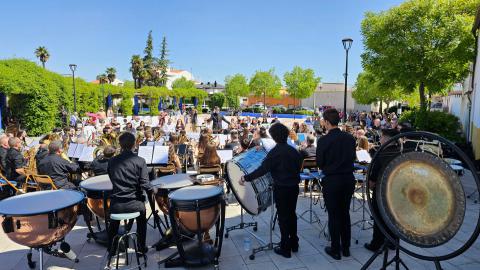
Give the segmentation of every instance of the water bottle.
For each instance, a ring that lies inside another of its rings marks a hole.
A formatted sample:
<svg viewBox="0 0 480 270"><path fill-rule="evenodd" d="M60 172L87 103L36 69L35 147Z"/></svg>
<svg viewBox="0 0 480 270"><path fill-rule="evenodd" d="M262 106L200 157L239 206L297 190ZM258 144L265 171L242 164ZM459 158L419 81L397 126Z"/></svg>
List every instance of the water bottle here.
<svg viewBox="0 0 480 270"><path fill-rule="evenodd" d="M251 246L251 239L249 237L245 237L244 240L243 246L244 250L248 252L249 250L250 252Z"/></svg>

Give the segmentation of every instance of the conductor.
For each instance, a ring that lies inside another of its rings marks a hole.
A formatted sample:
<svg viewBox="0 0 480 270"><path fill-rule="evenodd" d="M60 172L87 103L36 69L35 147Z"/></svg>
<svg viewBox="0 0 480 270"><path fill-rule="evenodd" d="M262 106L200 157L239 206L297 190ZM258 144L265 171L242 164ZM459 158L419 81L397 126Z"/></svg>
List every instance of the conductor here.
<svg viewBox="0 0 480 270"><path fill-rule="evenodd" d="M122 152L117 156L111 158L108 163L108 174L112 183L113 187L111 198L110 209L110 213L125 213L140 212L140 216L136 218L137 225L138 245L138 249L140 253L145 253L149 250L146 245L146 234L147 226L146 217L145 198L143 194L144 190L148 192L152 189L150 184L147 166L144 159L134 154L132 150L135 148L135 137L131 132L126 132L119 136L119 141ZM118 230L119 225L119 221L112 220L109 229L109 252L115 252L112 249L112 242L114 237Z"/></svg>
<svg viewBox="0 0 480 270"><path fill-rule="evenodd" d="M345 257L350 257L351 226L349 208L355 185L355 179L353 174L356 155L356 143L354 137L348 133L342 131L337 127L340 120L339 114L336 109L327 109L323 114L324 119L328 134L318 139L316 157L317 165L323 172L325 176L322 180L323 194L328 214L328 227L331 237L331 246L324 249L326 253L336 260L341 260L340 250Z"/></svg>

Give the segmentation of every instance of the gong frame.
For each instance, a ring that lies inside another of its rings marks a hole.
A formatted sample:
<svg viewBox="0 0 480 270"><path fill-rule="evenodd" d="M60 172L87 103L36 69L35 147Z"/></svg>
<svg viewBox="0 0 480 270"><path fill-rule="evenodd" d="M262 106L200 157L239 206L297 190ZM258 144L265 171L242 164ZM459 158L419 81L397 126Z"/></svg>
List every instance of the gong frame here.
<svg viewBox="0 0 480 270"><path fill-rule="evenodd" d="M474 230L467 241L462 246L451 252L440 256L429 256L417 253L406 248L401 245L400 242L389 235L386 228L382 222L383 217L380 217L373 209L371 192L367 192L367 202L373 218L376 224L382 233L390 243L394 244L396 248L415 258L422 260L435 262L436 265L438 262L451 259L460 255L473 245L480 233L480 215L478 216ZM366 187L367 191L370 191L370 186L371 168L373 168L379 154L387 147L396 142L401 138L415 136L424 139L436 140L452 149L454 153L458 155L472 173L476 186L477 192L480 192L480 180L473 163L460 148L450 141L436 134L423 131L414 131L399 134L393 137L380 147L373 157L370 165L368 168L366 176ZM424 248L424 247L410 243L414 246ZM398 152L403 154L403 149ZM397 229L392 233L397 234ZM400 235L395 235L397 237L401 239Z"/></svg>

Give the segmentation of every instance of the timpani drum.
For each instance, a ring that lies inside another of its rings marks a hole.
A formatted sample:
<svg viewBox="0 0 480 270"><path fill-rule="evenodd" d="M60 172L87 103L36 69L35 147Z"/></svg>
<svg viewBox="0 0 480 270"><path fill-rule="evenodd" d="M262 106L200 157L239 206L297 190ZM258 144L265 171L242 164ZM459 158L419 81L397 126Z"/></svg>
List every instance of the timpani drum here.
<svg viewBox="0 0 480 270"><path fill-rule="evenodd" d="M2 227L8 238L21 245L33 248L40 248L47 247L55 243L64 238L67 233L71 231L77 220L77 214L79 209L79 205L84 199L84 195L80 192L69 190L50 190L29 193L16 196L0 201L0 214L3 216Z"/></svg>
<svg viewBox="0 0 480 270"><path fill-rule="evenodd" d="M170 216L174 216L176 222L181 229L192 233L196 233L199 231L203 233L207 232L218 220L220 213L221 202L223 199L223 188L216 186L191 186L189 187L185 187L172 192L168 196L171 207L170 210Z"/></svg>
<svg viewBox="0 0 480 270"><path fill-rule="evenodd" d="M244 209L251 215L257 215L266 210L271 204L271 192L269 191L269 187L273 182L270 173L267 174L250 182L246 182L243 186L238 183L241 177L252 172L259 167L267 155L267 152L263 147L257 150L253 148L235 157L231 160L227 162L226 168L227 176L227 180L235 196L242 207Z"/></svg>
<svg viewBox="0 0 480 270"><path fill-rule="evenodd" d="M160 177L150 182L154 189L155 199L159 207L164 214L168 214L169 205L168 198L169 193L178 189L190 186L194 185L193 184L190 174L175 174L171 175Z"/></svg>
<svg viewBox="0 0 480 270"><path fill-rule="evenodd" d="M113 188L112 184L108 175L98 175L100 176L95 176L88 179L84 180L80 183L80 187L85 191L87 199L87 205L90 210L98 217L104 219L107 211L110 204L110 196Z"/></svg>

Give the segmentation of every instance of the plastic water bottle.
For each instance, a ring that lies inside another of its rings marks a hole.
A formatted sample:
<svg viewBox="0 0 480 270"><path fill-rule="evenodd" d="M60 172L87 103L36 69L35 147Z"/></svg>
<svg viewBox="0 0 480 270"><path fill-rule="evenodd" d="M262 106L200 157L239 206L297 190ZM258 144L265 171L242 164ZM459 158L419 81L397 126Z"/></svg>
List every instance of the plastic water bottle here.
<svg viewBox="0 0 480 270"><path fill-rule="evenodd" d="M249 237L245 237L244 240L243 246L244 250L248 252L249 250L250 252L251 246L251 239Z"/></svg>

